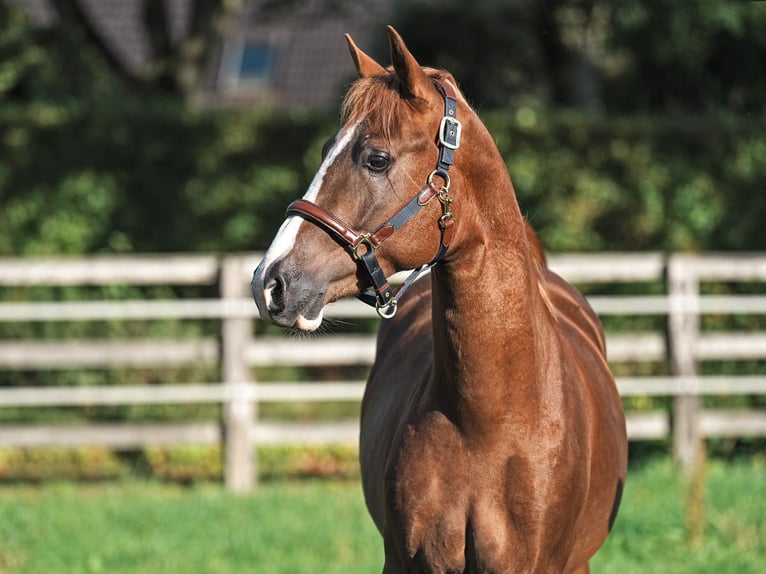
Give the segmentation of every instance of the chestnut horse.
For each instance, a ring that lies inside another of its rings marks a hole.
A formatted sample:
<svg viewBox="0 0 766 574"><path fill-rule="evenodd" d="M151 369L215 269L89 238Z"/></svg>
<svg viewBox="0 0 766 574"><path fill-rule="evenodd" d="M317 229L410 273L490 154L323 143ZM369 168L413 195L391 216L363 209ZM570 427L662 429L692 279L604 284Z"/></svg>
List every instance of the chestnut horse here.
<svg viewBox="0 0 766 574"><path fill-rule="evenodd" d="M360 454L364 492L368 509L384 539L386 573L425 572L588 572L588 561L605 540L616 515L626 474L626 430L620 399L606 363L604 338L600 322L582 295L548 269L536 237L522 217L506 167L488 131L445 72L420 67L395 30L388 28L393 67L383 68L347 38L359 77L344 99L342 128L325 146L322 163L305 196L289 205L287 218L254 274L252 290L263 320L309 332L320 327L324 305L353 294L374 305L385 319L378 334L377 356L368 381L362 407ZM432 268L429 281L405 282L406 295L392 289L385 277L400 270Z"/></svg>

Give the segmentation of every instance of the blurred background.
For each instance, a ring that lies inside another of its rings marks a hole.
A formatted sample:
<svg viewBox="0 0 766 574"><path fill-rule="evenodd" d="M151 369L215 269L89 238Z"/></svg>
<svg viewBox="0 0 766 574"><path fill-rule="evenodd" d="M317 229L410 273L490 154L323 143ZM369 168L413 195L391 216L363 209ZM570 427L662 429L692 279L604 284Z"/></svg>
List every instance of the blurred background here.
<svg viewBox="0 0 766 574"><path fill-rule="evenodd" d="M584 1L430 1L58 0L2 0L0 80L2 145L0 253L7 255L252 250L267 246L290 199L302 193L317 165L321 142L336 128L338 103L354 72L341 34L349 31L369 53L387 62L385 23L394 23L422 64L448 69L493 131L513 177L522 206L549 250L762 249L766 246L759 226L766 216L763 188L766 25L762 2Z"/></svg>
<svg viewBox="0 0 766 574"><path fill-rule="evenodd" d="M339 311L329 333L310 341L287 337L255 320L247 294L248 274L282 222L285 205L302 195L318 166L322 144L338 127L338 106L355 73L342 34L348 31L365 51L388 64L385 24L395 25L420 63L449 70L494 136L510 171L522 209L552 254L613 254L606 266L633 268L624 274L582 273L578 284L590 297L638 297L663 303L653 311L621 310L603 315L608 333L636 352L618 351L612 368L621 379L708 376L722 382L714 396L696 392L689 403L675 401L680 391L649 392L639 384L625 394L626 409L651 425L635 429L626 499L612 537L594 564L594 572L760 572L766 571L766 426L752 415L766 408L766 262L741 253L766 251L766 2L642 0L0 0L0 392L0 572L361 572L381 569L382 548L361 499L354 441L360 386L368 370L376 321L361 310ZM691 331L713 345L721 333L746 333L722 351L683 361L683 349L668 314L673 256L725 251L727 271L692 276L696 295L739 298L737 305L695 315ZM257 456L241 471L226 469L235 448L219 442L232 434L231 395L213 388L259 381L273 398L245 409L245 434L259 419ZM736 410L749 425L717 433L708 418L705 441L685 465L672 440L680 418L704 408ZM319 403L288 390L295 384L326 385ZM245 350L227 347L226 324L249 343ZM234 496L219 485L246 492L257 478L263 483L252 494ZM747 392L723 383L736 377L750 385ZM218 304L233 298L237 311ZM242 483L226 475L244 471Z"/></svg>

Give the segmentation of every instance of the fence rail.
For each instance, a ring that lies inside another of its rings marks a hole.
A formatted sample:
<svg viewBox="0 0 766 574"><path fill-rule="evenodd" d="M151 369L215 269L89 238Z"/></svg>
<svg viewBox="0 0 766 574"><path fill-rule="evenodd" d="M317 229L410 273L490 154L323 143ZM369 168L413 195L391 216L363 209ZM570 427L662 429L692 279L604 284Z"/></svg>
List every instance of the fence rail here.
<svg viewBox="0 0 766 574"><path fill-rule="evenodd" d="M139 339L111 340L0 340L0 407L216 403L224 406L222 423L167 424L94 424L76 427L37 424L0 426L0 445L6 447L103 445L117 449L189 443L224 444L226 485L237 492L251 489L257 472L253 444L356 442L359 423L351 421L313 423L267 422L257 418L257 404L272 402L359 401L364 389L363 381L269 383L253 380L253 367L288 366L370 365L374 358L374 337L366 335L326 335L304 340L254 336L255 307L247 292L250 278L260 254L216 256L206 255L100 257L66 260L0 259L0 287L138 285L217 286L217 296L208 298L42 302L0 302L0 323L219 319L221 336L182 340ZM672 436L676 455L681 464L691 465L706 437L766 436L766 412L759 410L710 410L700 407L704 395L766 395L766 375L706 376L698 374L700 361L766 360L766 331L701 332L700 317L707 314L736 315L766 314L766 295L702 295L700 285L709 281L766 283L766 254L665 255L656 253L553 255L550 266L572 283L607 284L652 282L666 285L661 295L597 295L588 299L601 316L661 316L668 326L661 332L607 334L610 362L657 362L669 364L669 376L617 378L622 396L673 396L673 411L628 412L628 432L631 440L652 440ZM2 384L3 372L73 369L104 369L153 366L163 368L199 364L219 365L221 381L110 387L10 387ZM373 316L367 308L350 300L330 305L327 315L342 319Z"/></svg>

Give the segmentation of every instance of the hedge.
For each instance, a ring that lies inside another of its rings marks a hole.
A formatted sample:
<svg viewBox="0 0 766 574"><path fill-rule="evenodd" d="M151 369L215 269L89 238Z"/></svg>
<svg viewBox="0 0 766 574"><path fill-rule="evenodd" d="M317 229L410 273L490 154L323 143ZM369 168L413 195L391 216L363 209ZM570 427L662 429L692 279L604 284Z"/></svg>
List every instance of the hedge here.
<svg viewBox="0 0 766 574"><path fill-rule="evenodd" d="M205 481L221 481L223 474L222 453L220 447L189 445L173 447L151 447L132 453L118 454L103 447L64 448L60 447L14 449L0 449L0 482L63 480L107 480L131 475L187 484ZM358 451L356 446L335 445L331 446L274 446L257 448L259 476L263 479L295 479L328 477L350 479L359 479Z"/></svg>
<svg viewBox="0 0 766 574"><path fill-rule="evenodd" d="M265 249L282 219L288 201L303 194L319 162L322 143L339 127L333 114L269 113L257 110L190 110L167 100L141 102L129 99L98 105L0 107L0 188L0 255L65 254L108 252L231 251ZM508 164L521 205L550 250L666 250L765 249L766 239L759 231L766 212L763 189L766 178L766 118L702 117L651 117L613 118L522 108L482 114Z"/></svg>

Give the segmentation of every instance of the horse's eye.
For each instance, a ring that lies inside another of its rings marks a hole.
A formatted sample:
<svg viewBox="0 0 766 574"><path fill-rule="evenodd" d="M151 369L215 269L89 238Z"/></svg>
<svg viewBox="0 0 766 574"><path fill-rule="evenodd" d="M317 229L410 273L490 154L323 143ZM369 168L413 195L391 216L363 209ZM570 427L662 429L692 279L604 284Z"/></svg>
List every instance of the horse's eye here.
<svg viewBox="0 0 766 574"><path fill-rule="evenodd" d="M389 167L391 163L391 157L387 154L383 152L373 152L368 157L365 164L368 169L373 172L380 173L386 171Z"/></svg>

